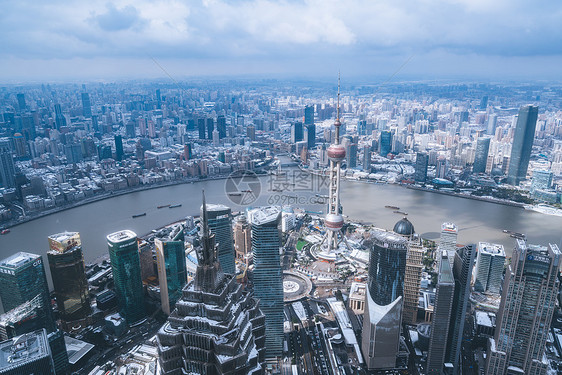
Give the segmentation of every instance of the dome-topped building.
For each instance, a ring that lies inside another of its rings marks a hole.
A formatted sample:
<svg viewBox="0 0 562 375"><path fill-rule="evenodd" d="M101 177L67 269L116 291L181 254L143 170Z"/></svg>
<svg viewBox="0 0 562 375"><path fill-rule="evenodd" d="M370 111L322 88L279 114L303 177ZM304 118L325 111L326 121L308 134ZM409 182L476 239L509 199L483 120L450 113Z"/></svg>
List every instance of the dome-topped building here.
<svg viewBox="0 0 562 375"><path fill-rule="evenodd" d="M395 233L403 236L410 237L415 233L414 227L412 223L405 217L404 218L397 222L394 227L393 230Z"/></svg>

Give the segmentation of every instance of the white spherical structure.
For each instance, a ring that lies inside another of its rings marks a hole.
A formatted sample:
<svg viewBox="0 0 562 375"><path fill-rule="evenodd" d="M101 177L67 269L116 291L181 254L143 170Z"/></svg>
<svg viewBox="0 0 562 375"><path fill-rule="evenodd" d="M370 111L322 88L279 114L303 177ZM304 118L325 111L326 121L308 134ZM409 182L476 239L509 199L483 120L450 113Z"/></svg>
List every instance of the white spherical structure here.
<svg viewBox="0 0 562 375"><path fill-rule="evenodd" d="M330 145L327 150L327 154L329 159L335 162L341 161L345 159L346 153L345 147L342 145Z"/></svg>
<svg viewBox="0 0 562 375"><path fill-rule="evenodd" d="M328 230L335 231L341 230L343 226L344 222L343 216L338 214L327 214L325 220L325 226Z"/></svg>

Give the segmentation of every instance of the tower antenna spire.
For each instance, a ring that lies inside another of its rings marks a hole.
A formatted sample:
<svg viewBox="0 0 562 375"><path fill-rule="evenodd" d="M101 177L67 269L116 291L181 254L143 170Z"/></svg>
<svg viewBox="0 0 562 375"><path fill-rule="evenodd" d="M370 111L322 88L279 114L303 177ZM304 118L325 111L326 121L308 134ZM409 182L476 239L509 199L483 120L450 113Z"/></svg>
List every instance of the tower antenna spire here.
<svg viewBox="0 0 562 375"><path fill-rule="evenodd" d="M338 70L338 83L337 102L337 106L336 111L337 111L335 123L334 122L335 128L335 144L338 145L339 143L339 132L341 124L340 119L340 73Z"/></svg>

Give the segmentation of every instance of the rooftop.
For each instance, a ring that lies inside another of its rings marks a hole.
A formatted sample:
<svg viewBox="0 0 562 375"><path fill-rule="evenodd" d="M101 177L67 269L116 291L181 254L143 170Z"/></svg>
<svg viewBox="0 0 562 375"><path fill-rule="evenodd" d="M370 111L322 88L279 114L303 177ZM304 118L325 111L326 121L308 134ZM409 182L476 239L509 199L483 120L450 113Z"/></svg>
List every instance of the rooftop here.
<svg viewBox="0 0 562 375"><path fill-rule="evenodd" d="M94 348L94 345L74 338L68 336L64 336L65 345L66 347L69 359L69 363L74 366L81 359L90 351Z"/></svg>
<svg viewBox="0 0 562 375"><path fill-rule="evenodd" d="M446 222L442 224L442 231L449 232L458 232L458 228L457 227L454 223Z"/></svg>
<svg viewBox="0 0 562 375"><path fill-rule="evenodd" d="M39 330L19 336L18 336L0 343L0 370L5 371L20 366L21 364L30 362L44 357L49 356L49 350L46 332L45 330Z"/></svg>
<svg viewBox="0 0 562 375"><path fill-rule="evenodd" d="M117 243L122 242L133 239L137 237L136 233L130 230L123 230L107 235L107 240L113 243Z"/></svg>
<svg viewBox="0 0 562 375"><path fill-rule="evenodd" d="M35 261L39 258L40 260L41 256L40 255L24 252L18 252L6 258L0 262L0 266L6 268L17 269L31 262Z"/></svg>
<svg viewBox="0 0 562 375"><path fill-rule="evenodd" d="M487 254L503 256L505 257L505 253L503 245L484 242L479 242L478 245L478 252L481 253L487 253Z"/></svg>
<svg viewBox="0 0 562 375"><path fill-rule="evenodd" d="M262 225L267 223L272 222L277 220L281 211L280 207L276 206L265 206L267 207L262 207L251 210L248 213L249 218L251 223L258 225Z"/></svg>

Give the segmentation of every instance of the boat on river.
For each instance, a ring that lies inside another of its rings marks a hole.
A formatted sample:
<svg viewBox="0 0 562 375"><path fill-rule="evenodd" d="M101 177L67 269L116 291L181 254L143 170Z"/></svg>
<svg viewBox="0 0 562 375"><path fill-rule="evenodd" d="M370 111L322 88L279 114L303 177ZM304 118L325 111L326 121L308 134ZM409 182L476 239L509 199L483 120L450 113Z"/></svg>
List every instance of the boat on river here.
<svg viewBox="0 0 562 375"><path fill-rule="evenodd" d="M144 216L146 216L146 212L144 213L133 215L132 214L132 218L136 218Z"/></svg>

